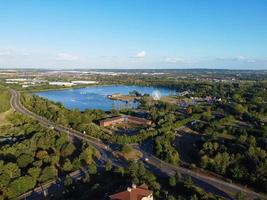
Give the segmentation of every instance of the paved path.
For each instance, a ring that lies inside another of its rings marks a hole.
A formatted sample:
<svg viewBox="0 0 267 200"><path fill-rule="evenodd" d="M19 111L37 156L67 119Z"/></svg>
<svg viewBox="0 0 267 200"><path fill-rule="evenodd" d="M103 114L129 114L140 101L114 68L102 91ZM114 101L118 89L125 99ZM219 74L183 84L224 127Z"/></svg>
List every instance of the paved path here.
<svg viewBox="0 0 267 200"><path fill-rule="evenodd" d="M216 177L213 177L190 170L182 167L178 167L167 163L144 151L145 150L140 149L143 154L143 159L147 164L151 166L156 173L164 173L168 175L174 174L177 169L184 176L191 176L193 179L195 184L200 187L207 191L223 197L226 199L233 199L236 193L242 191L246 195L248 199L255 199L258 197L267 200L267 196L254 192L247 188L238 186L234 184L227 182ZM80 132L63 126L50 121L28 110L21 104L20 99L20 93L12 89L10 89L12 95L10 102L13 109L36 120L43 126L49 128L53 127L55 130L69 134L69 135L88 142L98 150L100 151L103 160L110 159L115 162L114 157L112 157L112 150L105 145L102 141L96 138L83 134Z"/></svg>

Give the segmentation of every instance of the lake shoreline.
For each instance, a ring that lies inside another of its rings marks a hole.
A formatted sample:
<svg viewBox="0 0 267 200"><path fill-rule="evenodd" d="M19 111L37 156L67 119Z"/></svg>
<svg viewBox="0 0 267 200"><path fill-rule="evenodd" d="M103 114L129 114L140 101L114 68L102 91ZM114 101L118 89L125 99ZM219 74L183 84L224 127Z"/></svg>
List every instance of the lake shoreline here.
<svg viewBox="0 0 267 200"><path fill-rule="evenodd" d="M121 101L121 99L112 99L108 98L109 95L118 94L122 94L122 96L127 96L130 92L134 91L138 91L142 94L152 94L154 90L159 90L164 96L168 96L172 90L159 88L151 86L126 85L121 84L111 85L92 85L88 87L72 88L66 88L59 90L52 90L33 92L32 93L41 97L46 98L53 101L62 103L65 107L69 109L73 109L77 108L82 111L86 109L100 109L105 111L109 111L113 109L120 110L122 109L137 108L140 102L132 101Z"/></svg>

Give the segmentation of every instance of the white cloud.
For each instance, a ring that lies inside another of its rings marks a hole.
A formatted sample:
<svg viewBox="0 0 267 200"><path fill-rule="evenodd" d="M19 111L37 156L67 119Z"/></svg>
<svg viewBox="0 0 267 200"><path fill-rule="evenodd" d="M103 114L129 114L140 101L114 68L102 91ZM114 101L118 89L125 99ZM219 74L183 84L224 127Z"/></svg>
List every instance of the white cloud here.
<svg viewBox="0 0 267 200"><path fill-rule="evenodd" d="M75 61L79 60L79 57L78 56L66 53L58 53L56 56L56 60L63 61Z"/></svg>
<svg viewBox="0 0 267 200"><path fill-rule="evenodd" d="M237 59L237 61L241 61L249 63L256 63L257 62L256 59L248 58L244 56L238 56Z"/></svg>
<svg viewBox="0 0 267 200"><path fill-rule="evenodd" d="M244 56L238 56L235 58L239 61L247 60L246 59L246 57Z"/></svg>
<svg viewBox="0 0 267 200"><path fill-rule="evenodd" d="M0 50L0 56L7 56L11 55L11 51L9 50Z"/></svg>
<svg viewBox="0 0 267 200"><path fill-rule="evenodd" d="M265 63L265 59L256 58L252 58L244 56L237 56L235 57L217 57L216 60L227 62L232 62L247 63L255 63L264 61Z"/></svg>
<svg viewBox="0 0 267 200"><path fill-rule="evenodd" d="M0 48L0 57L3 59L16 59L14 58L23 59L21 58L25 57L32 55L27 51L23 50L7 49L3 49L1 50Z"/></svg>
<svg viewBox="0 0 267 200"><path fill-rule="evenodd" d="M167 59L166 57L164 61L168 63L177 63L179 60L182 61L179 59L169 57L167 57Z"/></svg>
<svg viewBox="0 0 267 200"><path fill-rule="evenodd" d="M167 57L164 59L164 62L174 64L195 64L199 62L195 59L183 58Z"/></svg>
<svg viewBox="0 0 267 200"><path fill-rule="evenodd" d="M247 62L250 63L255 63L258 62L254 59L248 59Z"/></svg>
<svg viewBox="0 0 267 200"><path fill-rule="evenodd" d="M146 52L144 51L140 51L142 52L137 53L135 57L140 58L142 58L146 56Z"/></svg>

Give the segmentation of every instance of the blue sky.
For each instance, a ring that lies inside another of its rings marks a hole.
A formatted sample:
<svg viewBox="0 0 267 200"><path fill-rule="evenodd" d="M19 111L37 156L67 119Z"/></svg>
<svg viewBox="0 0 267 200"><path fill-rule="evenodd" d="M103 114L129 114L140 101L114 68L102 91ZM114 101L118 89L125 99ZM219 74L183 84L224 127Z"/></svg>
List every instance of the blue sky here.
<svg viewBox="0 0 267 200"><path fill-rule="evenodd" d="M85 68L217 68L240 69L267 69L267 0L125 0L0 0L0 68L9 67Z"/></svg>

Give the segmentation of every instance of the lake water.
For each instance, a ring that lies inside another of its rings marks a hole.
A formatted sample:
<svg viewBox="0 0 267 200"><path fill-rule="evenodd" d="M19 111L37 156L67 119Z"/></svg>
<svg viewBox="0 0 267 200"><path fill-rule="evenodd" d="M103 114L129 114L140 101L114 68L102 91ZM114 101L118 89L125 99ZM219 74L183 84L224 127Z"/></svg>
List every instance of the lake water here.
<svg viewBox="0 0 267 200"><path fill-rule="evenodd" d="M108 111L114 108L119 110L120 109L128 107L134 108L138 106L138 102L124 102L120 101L110 100L107 96L115 93L119 93L127 95L131 91L136 90L142 94L146 93L151 95L153 91L158 90L162 96L168 96L170 92L175 92L168 89L151 87L139 86L110 85L112 86L95 86L83 88L75 89L58 90L39 92L35 94L53 101L62 103L66 108L73 109L77 108L82 111L86 109L101 109L105 111Z"/></svg>

